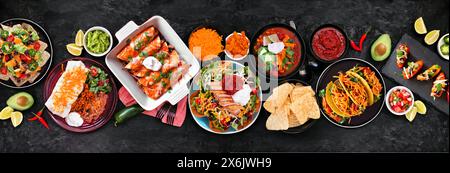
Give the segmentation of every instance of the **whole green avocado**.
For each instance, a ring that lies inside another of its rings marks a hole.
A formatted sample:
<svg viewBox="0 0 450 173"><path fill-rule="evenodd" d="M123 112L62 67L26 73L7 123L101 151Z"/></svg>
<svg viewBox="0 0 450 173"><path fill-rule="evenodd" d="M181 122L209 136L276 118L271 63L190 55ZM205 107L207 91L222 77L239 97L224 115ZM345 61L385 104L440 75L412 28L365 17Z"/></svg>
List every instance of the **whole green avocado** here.
<svg viewBox="0 0 450 173"><path fill-rule="evenodd" d="M376 61L382 61L389 57L392 48L391 41L389 34L382 34L382 35L378 37L376 41L372 44L371 49L371 54L372 58Z"/></svg>
<svg viewBox="0 0 450 173"><path fill-rule="evenodd" d="M25 92L19 92L10 97L7 101L7 105L14 109L14 110L23 111L28 109L31 108L34 103L34 99L33 98L29 93Z"/></svg>

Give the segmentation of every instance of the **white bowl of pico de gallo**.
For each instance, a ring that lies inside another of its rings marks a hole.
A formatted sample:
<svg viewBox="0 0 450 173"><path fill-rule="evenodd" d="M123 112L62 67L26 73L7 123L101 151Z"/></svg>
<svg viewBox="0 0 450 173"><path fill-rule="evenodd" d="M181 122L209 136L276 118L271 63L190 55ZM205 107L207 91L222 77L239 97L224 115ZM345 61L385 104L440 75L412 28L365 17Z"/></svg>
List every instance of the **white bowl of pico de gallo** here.
<svg viewBox="0 0 450 173"><path fill-rule="evenodd" d="M402 86L397 86L392 88L388 91L387 96L385 100L386 105L388 109L392 114L399 115L404 115L411 110L414 106L414 96L411 90L406 87Z"/></svg>

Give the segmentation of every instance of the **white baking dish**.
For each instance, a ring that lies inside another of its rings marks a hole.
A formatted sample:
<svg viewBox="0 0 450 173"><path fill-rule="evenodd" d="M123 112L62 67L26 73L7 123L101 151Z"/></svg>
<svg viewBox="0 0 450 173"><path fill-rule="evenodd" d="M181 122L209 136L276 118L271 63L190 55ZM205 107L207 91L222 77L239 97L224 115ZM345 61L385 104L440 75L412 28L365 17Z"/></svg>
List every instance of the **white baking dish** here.
<svg viewBox="0 0 450 173"><path fill-rule="evenodd" d="M114 34L120 43L112 49L106 57L105 63L111 71L118 79L140 106L146 110L152 110L154 109L166 101L170 102L173 105L179 102L184 97L189 94L188 83L198 72L200 69L199 63L182 40L165 19L160 16L154 16L139 26L134 21L130 21L118 31ZM127 40L131 39L138 34L150 26L153 26L158 29L163 37L169 44L174 46L176 50L179 54L190 66L188 73L184 75L180 81L177 84L173 85L171 90L163 94L159 99L155 100L147 96L138 85L136 80L132 76L124 67L124 64L117 59L117 55L127 44Z"/></svg>

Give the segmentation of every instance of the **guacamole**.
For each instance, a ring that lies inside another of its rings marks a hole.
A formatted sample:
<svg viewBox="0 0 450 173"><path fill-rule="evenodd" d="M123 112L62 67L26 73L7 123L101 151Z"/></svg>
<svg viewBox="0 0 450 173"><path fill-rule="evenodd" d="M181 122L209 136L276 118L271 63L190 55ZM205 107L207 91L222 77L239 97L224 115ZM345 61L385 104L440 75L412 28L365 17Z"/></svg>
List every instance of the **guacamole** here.
<svg viewBox="0 0 450 173"><path fill-rule="evenodd" d="M92 30L94 31L90 31L87 33L86 46L89 51L96 54L100 54L106 52L111 43L110 42L110 36L105 32L101 30Z"/></svg>

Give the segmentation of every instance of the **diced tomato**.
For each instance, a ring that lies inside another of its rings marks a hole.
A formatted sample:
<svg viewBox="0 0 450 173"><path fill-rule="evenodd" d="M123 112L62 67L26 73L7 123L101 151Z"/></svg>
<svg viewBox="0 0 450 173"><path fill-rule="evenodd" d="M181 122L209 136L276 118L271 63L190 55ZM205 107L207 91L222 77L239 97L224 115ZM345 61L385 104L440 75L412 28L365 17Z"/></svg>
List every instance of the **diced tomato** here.
<svg viewBox="0 0 450 173"><path fill-rule="evenodd" d="M8 74L7 73L7 68L6 67L2 67L0 70L0 72L4 75Z"/></svg>
<svg viewBox="0 0 450 173"><path fill-rule="evenodd" d="M98 74L98 72L96 68L91 68L90 73L91 71L91 76L96 77Z"/></svg>
<svg viewBox="0 0 450 173"><path fill-rule="evenodd" d="M396 112L402 112L402 109L400 107L396 106L392 108L394 109L393 110Z"/></svg>
<svg viewBox="0 0 450 173"><path fill-rule="evenodd" d="M19 76L20 79L24 79L28 77L26 76L28 75L21 73Z"/></svg>
<svg viewBox="0 0 450 173"><path fill-rule="evenodd" d="M27 55L21 54L20 57L21 60L27 62L25 63L29 63L32 59Z"/></svg>
<svg viewBox="0 0 450 173"><path fill-rule="evenodd" d="M104 84L105 83L101 80L99 81L98 81L97 85L99 86L103 86Z"/></svg>
<svg viewBox="0 0 450 173"><path fill-rule="evenodd" d="M39 43L40 42L34 42L33 47L35 50L39 50L41 46Z"/></svg>
<svg viewBox="0 0 450 173"><path fill-rule="evenodd" d="M109 83L109 79L106 79L105 82L107 85Z"/></svg>
<svg viewBox="0 0 450 173"><path fill-rule="evenodd" d="M9 55L4 55L5 62L8 62L10 59Z"/></svg>
<svg viewBox="0 0 450 173"><path fill-rule="evenodd" d="M13 35L9 35L6 40L6 41L11 42L15 41L14 40L14 36Z"/></svg>
<svg viewBox="0 0 450 173"><path fill-rule="evenodd" d="M197 98L195 101L197 105L198 103L198 106L201 102L200 98Z"/></svg>

